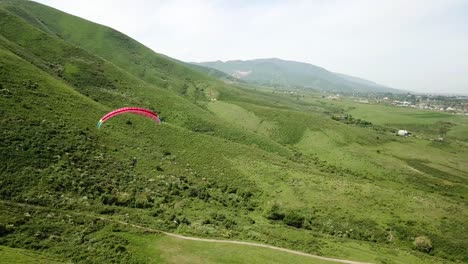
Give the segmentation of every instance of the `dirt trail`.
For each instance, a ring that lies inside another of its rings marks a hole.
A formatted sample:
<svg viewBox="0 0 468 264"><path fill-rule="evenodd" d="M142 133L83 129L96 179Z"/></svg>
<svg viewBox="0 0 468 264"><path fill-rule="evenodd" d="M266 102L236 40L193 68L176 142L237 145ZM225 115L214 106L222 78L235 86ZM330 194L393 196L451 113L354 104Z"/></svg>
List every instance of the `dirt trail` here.
<svg viewBox="0 0 468 264"><path fill-rule="evenodd" d="M406 166L411 170L416 172L420 174L424 174L424 173L413 167L409 165Z"/></svg>
<svg viewBox="0 0 468 264"><path fill-rule="evenodd" d="M196 241L214 243L236 244L259 247L275 250L308 257L322 260L348 264L370 264L372 263L333 258L320 256L289 249L258 243L232 240L213 239L192 237L180 235L146 227L122 221L95 215L87 214L83 213L71 212L75 214L85 215L91 217L95 217L104 221L122 224L123 225L129 226L150 232L159 233L172 237L179 239L189 240ZM39 206L13 202L0 200L0 203L19 206L24 207L29 207L47 209L52 209L45 207Z"/></svg>
<svg viewBox="0 0 468 264"><path fill-rule="evenodd" d="M355 264L371 264L367 262L362 262L333 258L325 257L306 253L298 251L273 246L269 245L261 244L257 243L240 241L228 240L207 239L201 238L189 237L176 234L163 232L164 234L169 236L174 237L181 239L199 241L206 242L219 243L238 244L251 246L267 248L275 250L303 256L309 257L317 259L329 261L333 261L338 263Z"/></svg>
<svg viewBox="0 0 468 264"><path fill-rule="evenodd" d="M99 217L100 219L104 220L118 223L147 231L161 233L171 237L187 240L206 242L213 243L237 244L251 246L266 248L289 253L313 258L327 261L331 261L339 263L352 264L372 264L367 262L363 262L341 259L325 257L306 253L294 250L263 244L258 243L241 241L229 240L213 239L192 237L171 233L165 232L163 231L128 223L123 221L122 221Z"/></svg>

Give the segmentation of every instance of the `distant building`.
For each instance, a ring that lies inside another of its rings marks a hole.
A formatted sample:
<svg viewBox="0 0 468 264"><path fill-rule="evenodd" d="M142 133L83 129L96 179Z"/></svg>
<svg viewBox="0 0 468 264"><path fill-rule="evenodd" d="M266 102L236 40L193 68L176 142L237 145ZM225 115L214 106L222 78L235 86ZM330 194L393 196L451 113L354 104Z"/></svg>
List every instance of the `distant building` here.
<svg viewBox="0 0 468 264"><path fill-rule="evenodd" d="M405 136L406 137L410 135L410 133L406 130L398 130L397 135L401 136Z"/></svg>
<svg viewBox="0 0 468 264"><path fill-rule="evenodd" d="M447 107L446 110L447 111L455 111L456 109L451 107Z"/></svg>

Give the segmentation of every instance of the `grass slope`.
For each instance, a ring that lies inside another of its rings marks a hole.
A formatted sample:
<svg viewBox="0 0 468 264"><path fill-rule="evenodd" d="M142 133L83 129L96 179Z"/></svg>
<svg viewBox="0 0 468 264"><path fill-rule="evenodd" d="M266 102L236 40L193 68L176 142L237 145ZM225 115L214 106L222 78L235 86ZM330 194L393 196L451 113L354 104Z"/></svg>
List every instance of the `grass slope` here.
<svg viewBox="0 0 468 264"><path fill-rule="evenodd" d="M134 247L142 262L151 263L253 263L257 262L270 263L295 263L328 264L337 262L319 260L303 256L299 256L264 248L258 248L242 245L208 243L204 242L183 240L166 236L147 235L143 236L125 235L128 239L134 243Z"/></svg>
<svg viewBox="0 0 468 264"><path fill-rule="evenodd" d="M57 260L52 257L46 255L42 255L30 250L15 249L7 247L0 246L0 258L2 261L2 263L11 264L16 263L14 264L25 263L36 263L43 264L48 263L52 264L59 263L64 263Z"/></svg>
<svg viewBox="0 0 468 264"><path fill-rule="evenodd" d="M371 110L347 103L327 101L313 93L304 92L299 96L278 93L267 88L239 84L235 86L213 79L176 61L154 53L140 44L116 31L32 2L2 1L0 5L0 130L1 136L0 199L9 202L0 204L0 245L51 254L72 262L114 262L137 263L156 255L166 262L173 262L165 244L179 245L177 255L204 261L220 262L219 247L150 236L101 220L98 215L189 235L261 242L327 256L382 263L446 263L467 261L468 239L463 227L467 217L467 142L463 135L466 119L449 116L427 117L427 112L401 113L392 109L377 111L368 120L375 124L343 122L331 119L334 114L351 113L362 118ZM419 131L424 137L401 139L392 134L394 122L385 122L391 115L407 124L439 124L448 135L444 143L427 140L435 133L427 126L421 126ZM129 105L148 107L158 112L166 122L159 126L139 116L122 115L107 122L98 130L95 126L100 117L112 109ZM254 261L264 262L272 258L264 250L246 248ZM414 246L415 237L429 236L432 247ZM229 248L233 261L243 261L236 248ZM143 251L140 240L155 244L151 251ZM137 167L131 167L131 159L138 156ZM201 249L196 255L193 248Z"/></svg>

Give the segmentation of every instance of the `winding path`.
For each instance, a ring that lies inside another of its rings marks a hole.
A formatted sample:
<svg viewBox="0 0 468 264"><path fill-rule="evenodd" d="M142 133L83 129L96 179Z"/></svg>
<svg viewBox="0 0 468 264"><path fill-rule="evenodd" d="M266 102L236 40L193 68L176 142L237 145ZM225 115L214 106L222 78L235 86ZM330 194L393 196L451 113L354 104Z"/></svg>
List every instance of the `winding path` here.
<svg viewBox="0 0 468 264"><path fill-rule="evenodd" d="M372 264L368 262L363 262L341 259L320 256L289 249L258 243L232 240L212 239L204 238L192 237L176 234L154 229L133 224L122 221L101 217L98 217L102 220L118 223L151 232L155 232L164 234L168 236L180 239L188 240L205 242L214 243L237 244L251 246L266 248L289 253L313 258L327 261L331 261L339 263L352 264Z"/></svg>
<svg viewBox="0 0 468 264"><path fill-rule="evenodd" d="M266 248L298 255L317 259L339 263L352 264L372 264L367 262L362 262L342 259L326 257L311 254L303 252L279 247L263 244L251 242L239 241L231 240L213 239L193 237L185 236L177 234L167 232L142 226L110 218L88 214L72 212L76 214L85 215L91 217L95 217L101 220L120 224L155 233L161 233L165 235L179 239L212 243L217 243L234 244L252 246ZM19 206L24 207L31 207L45 209L43 208L52 209L45 207L39 206L0 200L0 203Z"/></svg>
<svg viewBox="0 0 468 264"><path fill-rule="evenodd" d="M306 253L289 249L263 244L250 242L227 240L207 239L203 238L189 237L176 234L163 232L164 234L169 236L174 237L181 239L198 241L216 243L238 244L258 247L267 248L275 250L289 253L313 258L327 261L331 261L339 263L354 264L371 264L367 262L362 262L333 258L325 257Z"/></svg>

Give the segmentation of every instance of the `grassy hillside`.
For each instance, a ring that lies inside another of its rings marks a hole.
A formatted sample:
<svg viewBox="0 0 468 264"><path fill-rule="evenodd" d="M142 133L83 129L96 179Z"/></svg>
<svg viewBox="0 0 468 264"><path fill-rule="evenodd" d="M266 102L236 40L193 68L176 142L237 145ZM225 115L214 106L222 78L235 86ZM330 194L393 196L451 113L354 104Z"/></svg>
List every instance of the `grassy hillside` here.
<svg viewBox="0 0 468 264"><path fill-rule="evenodd" d="M201 262L244 262L247 257L258 263L286 259L302 263L305 259L254 248L223 246L175 240L164 236L151 235L104 219L114 219L162 230L200 237L209 237L259 242L326 256L380 263L446 263L467 261L468 238L464 229L467 217L468 143L463 136L467 121L465 117L439 116L429 117L427 112L407 113L384 109L366 117L367 110L351 103L327 101L313 93L285 94L266 88L242 84L230 85L167 57L157 54L119 32L32 2L0 1L0 150L2 154L0 166L0 245L31 251L65 261L138 263L153 257L164 262L182 262L189 259ZM129 105L147 107L158 112L164 121L161 126L140 116L121 115L96 128L97 121L110 110ZM390 116L407 124L422 124L419 131L428 137L397 138L392 131L398 122L388 121ZM446 130L447 140L440 142L429 141L434 121ZM344 122L331 117L346 113L371 122ZM131 163L132 156L139 160L134 168Z"/></svg>
<svg viewBox="0 0 468 264"><path fill-rule="evenodd" d="M0 257L3 263L36 263L43 264L48 263L52 264L59 263L63 263L54 258L46 255L37 254L36 252L28 250L16 249L0 246Z"/></svg>
<svg viewBox="0 0 468 264"><path fill-rule="evenodd" d="M399 93L400 91L358 78L331 72L323 68L310 64L272 58L274 59L259 59L242 61L238 60L222 62L223 61L203 62L195 64L200 65L216 69L244 81L262 85L298 88L310 88L321 91L340 92L350 93L353 92L364 92L369 93L388 92Z"/></svg>
<svg viewBox="0 0 468 264"><path fill-rule="evenodd" d="M139 261L149 263L250 263L254 261L269 263L299 263L322 264L332 264L337 262L319 260L303 256L298 256L282 252L278 252L270 249L252 247L243 245L220 244L195 241L188 241L166 236L154 235L125 235L128 239L134 243L134 249L140 257Z"/></svg>

